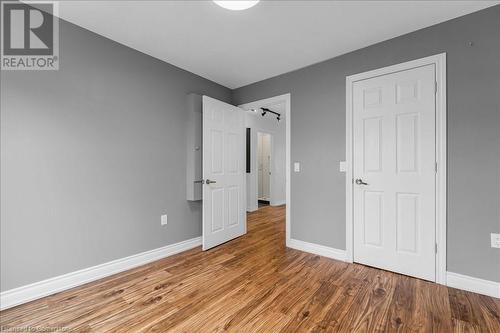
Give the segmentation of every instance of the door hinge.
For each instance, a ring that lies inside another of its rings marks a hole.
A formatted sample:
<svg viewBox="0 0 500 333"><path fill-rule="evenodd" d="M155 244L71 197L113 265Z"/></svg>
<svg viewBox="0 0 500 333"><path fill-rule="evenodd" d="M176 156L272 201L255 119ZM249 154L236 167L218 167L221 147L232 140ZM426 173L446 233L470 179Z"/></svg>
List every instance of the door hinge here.
<svg viewBox="0 0 500 333"><path fill-rule="evenodd" d="M438 171L438 164L439 163L435 162L435 173L439 172Z"/></svg>
<svg viewBox="0 0 500 333"><path fill-rule="evenodd" d="M437 255L438 251L438 245L439 244L435 243L435 252Z"/></svg>

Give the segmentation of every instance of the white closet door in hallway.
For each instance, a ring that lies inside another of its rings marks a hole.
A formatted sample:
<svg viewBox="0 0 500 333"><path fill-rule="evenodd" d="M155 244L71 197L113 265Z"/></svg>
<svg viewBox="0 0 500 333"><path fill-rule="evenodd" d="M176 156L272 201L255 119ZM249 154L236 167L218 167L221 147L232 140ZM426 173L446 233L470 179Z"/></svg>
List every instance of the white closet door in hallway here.
<svg viewBox="0 0 500 333"><path fill-rule="evenodd" d="M258 199L261 200L269 201L271 196L270 194L271 178L272 167L271 166L271 135L266 133L259 132L258 135Z"/></svg>

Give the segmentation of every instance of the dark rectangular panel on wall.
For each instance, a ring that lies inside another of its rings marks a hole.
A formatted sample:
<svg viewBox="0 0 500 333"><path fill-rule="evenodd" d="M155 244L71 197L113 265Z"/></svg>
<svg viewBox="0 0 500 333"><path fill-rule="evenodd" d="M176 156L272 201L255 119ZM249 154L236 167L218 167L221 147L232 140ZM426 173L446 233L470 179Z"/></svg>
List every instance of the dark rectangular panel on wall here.
<svg viewBox="0 0 500 333"><path fill-rule="evenodd" d="M246 173L250 173L251 171L250 163L251 161L251 142L250 144L251 138L251 128L246 128Z"/></svg>

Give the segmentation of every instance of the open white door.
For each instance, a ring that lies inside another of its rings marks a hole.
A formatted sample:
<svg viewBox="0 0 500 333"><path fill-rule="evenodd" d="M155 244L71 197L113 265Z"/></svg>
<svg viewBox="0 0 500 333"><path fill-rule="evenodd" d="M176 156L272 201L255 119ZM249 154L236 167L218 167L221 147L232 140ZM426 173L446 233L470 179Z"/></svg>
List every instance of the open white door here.
<svg viewBox="0 0 500 333"><path fill-rule="evenodd" d="M237 107L203 95L203 218L202 227L203 251L240 236L246 233L245 163L245 134L244 111Z"/></svg>

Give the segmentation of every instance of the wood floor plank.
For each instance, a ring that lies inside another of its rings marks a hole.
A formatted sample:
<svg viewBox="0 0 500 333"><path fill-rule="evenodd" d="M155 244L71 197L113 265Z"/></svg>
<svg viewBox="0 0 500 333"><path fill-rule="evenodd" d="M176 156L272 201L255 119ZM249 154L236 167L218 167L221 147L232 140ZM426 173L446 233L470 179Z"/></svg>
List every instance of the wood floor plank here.
<svg viewBox="0 0 500 333"><path fill-rule="evenodd" d="M482 312L479 307L479 305L472 301L470 293L457 289L453 288L449 288L448 292L450 300L452 318L465 323L476 326L481 322L483 322Z"/></svg>
<svg viewBox="0 0 500 333"><path fill-rule="evenodd" d="M396 283L392 300L389 309L388 316L386 320L385 332L402 332L409 331L409 324L415 309L416 291L415 279L405 276L401 276Z"/></svg>
<svg viewBox="0 0 500 333"><path fill-rule="evenodd" d="M3 330L30 331L34 328L76 332L339 332L500 332L500 300L485 296L449 288L421 280L357 264L350 264L291 249L285 247L285 207L266 206L248 215L248 233L242 237L204 252L197 248L63 292L0 312L0 324Z"/></svg>
<svg viewBox="0 0 500 333"><path fill-rule="evenodd" d="M474 298L473 302L477 302L483 315L485 319L481 323L485 331L494 332L500 332L500 299L496 299L482 295L476 294L469 295Z"/></svg>

